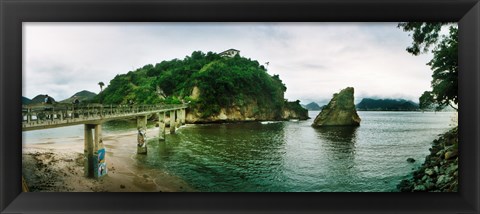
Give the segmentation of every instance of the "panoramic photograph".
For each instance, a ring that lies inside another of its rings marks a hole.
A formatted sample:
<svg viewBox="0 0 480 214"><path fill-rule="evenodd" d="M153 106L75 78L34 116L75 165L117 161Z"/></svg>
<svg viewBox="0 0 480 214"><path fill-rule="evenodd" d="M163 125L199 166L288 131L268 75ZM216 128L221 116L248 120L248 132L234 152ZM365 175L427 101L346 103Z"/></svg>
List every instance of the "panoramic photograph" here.
<svg viewBox="0 0 480 214"><path fill-rule="evenodd" d="M458 64L458 23L430 22L329 23L225 22L91 23L23 22L22 113L22 191L27 192L458 192Z"/></svg>

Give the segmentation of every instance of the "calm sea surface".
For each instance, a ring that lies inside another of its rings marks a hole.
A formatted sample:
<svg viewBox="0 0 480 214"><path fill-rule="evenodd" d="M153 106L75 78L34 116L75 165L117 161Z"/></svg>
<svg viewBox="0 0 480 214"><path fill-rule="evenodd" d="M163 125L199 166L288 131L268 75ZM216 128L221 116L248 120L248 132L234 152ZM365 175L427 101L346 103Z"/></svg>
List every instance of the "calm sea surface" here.
<svg viewBox="0 0 480 214"><path fill-rule="evenodd" d="M414 169L422 164L432 141L440 134L453 127L454 112L427 113L415 112L358 112L362 120L361 126L356 128L348 127L314 128L310 126L318 111L309 112L311 119L305 121L261 122L226 124L188 125L178 130L175 135L167 135L166 142L160 143L155 139L149 139L149 154L135 156L138 163L150 168L161 169L182 178L199 191L232 192L243 191L280 192L286 191L301 192L375 192L396 191L396 185ZM28 143L43 139L62 137L83 137L83 126L72 126L54 130L56 134L49 130L24 132L24 142ZM123 121L107 123L103 127L104 131L113 134L127 130L135 130L135 124ZM407 163L406 158L415 158L416 163Z"/></svg>

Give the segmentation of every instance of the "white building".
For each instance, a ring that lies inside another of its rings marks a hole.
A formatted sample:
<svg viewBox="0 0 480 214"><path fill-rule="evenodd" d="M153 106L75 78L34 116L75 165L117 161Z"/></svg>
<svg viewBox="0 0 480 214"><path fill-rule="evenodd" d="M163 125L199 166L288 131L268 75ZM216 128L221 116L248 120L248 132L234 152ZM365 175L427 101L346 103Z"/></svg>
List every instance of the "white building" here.
<svg viewBox="0 0 480 214"><path fill-rule="evenodd" d="M229 57L231 58L238 54L239 54L240 51L235 49L229 49L225 51L224 51L218 54L222 57Z"/></svg>

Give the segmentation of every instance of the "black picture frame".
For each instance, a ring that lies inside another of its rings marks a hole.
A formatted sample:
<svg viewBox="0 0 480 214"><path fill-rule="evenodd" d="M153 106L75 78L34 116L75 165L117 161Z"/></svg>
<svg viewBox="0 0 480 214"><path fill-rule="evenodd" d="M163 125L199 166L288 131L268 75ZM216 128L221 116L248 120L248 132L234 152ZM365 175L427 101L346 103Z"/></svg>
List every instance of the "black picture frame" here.
<svg viewBox="0 0 480 214"><path fill-rule="evenodd" d="M480 208L479 169L479 156L480 62L480 5L478 0L408 0L404 1L392 0L299 0L262 0L258 1L246 0L162 0L154 1L146 0L136 1L132 0L118 1L103 0L99 1L85 0L0 0L0 21L1 27L0 88L0 213L312 213L479 213ZM459 140L460 144L459 175L459 193L453 193L21 193L21 111L22 81L22 22L125 22L168 22L172 21L219 22L291 22L306 21L310 22L327 21L343 22L348 21L362 22L381 21L459 21Z"/></svg>

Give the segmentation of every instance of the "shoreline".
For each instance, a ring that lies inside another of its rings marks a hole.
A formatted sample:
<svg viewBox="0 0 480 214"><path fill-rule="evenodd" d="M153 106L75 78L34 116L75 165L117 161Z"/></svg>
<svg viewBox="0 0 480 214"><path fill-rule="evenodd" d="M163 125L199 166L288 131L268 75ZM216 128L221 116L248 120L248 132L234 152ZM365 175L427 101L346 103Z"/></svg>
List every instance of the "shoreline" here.
<svg viewBox="0 0 480 214"><path fill-rule="evenodd" d="M401 180L397 186L397 190L401 192L458 192L458 126L444 133L437 139L432 142L432 146L429 150L430 154L425 157L425 161L420 168L416 169L413 173L409 174L409 178Z"/></svg>
<svg viewBox="0 0 480 214"><path fill-rule="evenodd" d="M49 138L39 141L39 143L22 143L22 173L31 192L192 192L197 191L180 178L160 169L148 168L138 163L137 154L136 131L128 131L123 134L105 134L102 136L106 151L106 158L108 174L98 179L84 177L83 155L84 143L82 138L61 138L55 139ZM158 133L158 128L148 128L147 133ZM159 136L153 135L149 139L154 139Z"/></svg>

